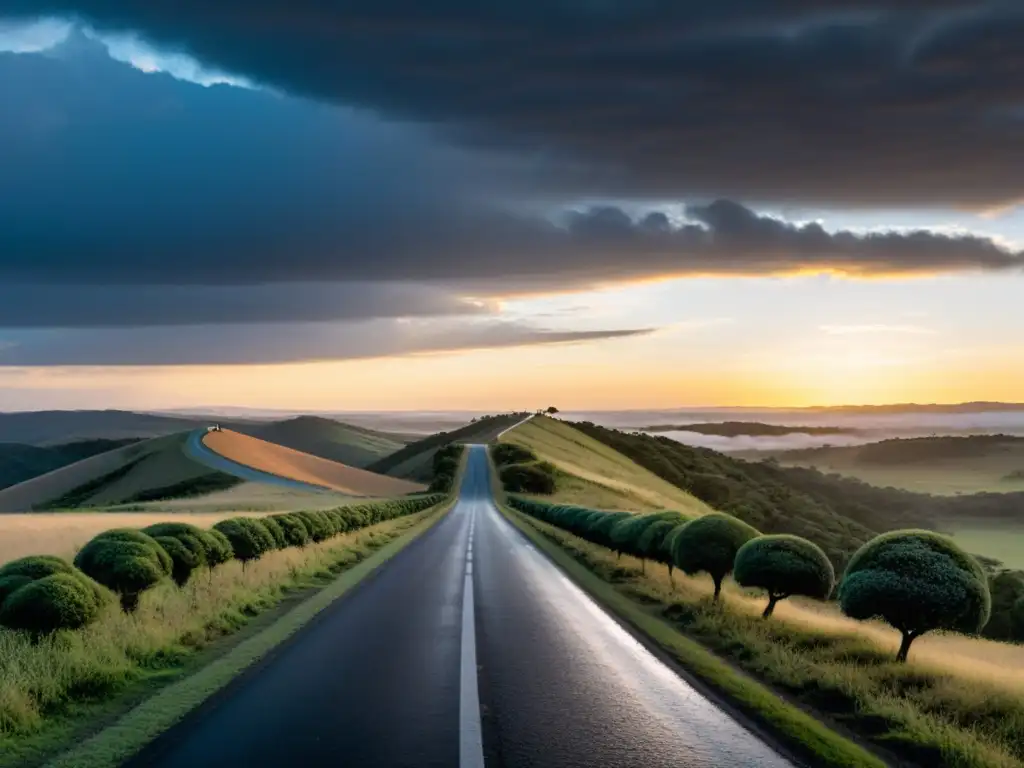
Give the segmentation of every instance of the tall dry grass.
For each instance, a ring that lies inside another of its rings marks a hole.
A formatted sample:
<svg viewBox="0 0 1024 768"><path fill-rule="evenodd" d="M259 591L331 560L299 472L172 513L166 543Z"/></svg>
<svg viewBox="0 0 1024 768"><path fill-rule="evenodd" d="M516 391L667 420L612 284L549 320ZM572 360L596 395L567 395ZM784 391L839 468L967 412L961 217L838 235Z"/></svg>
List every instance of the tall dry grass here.
<svg viewBox="0 0 1024 768"><path fill-rule="evenodd" d="M25 634L0 630L0 750L5 739L39 729L44 719L82 701L106 699L146 675L180 667L191 654L217 638L238 630L252 617L278 603L288 590L311 584L357 562L433 512L428 510L302 548L291 548L270 553L243 569L239 562L230 562L211 573L205 569L196 573L185 589L178 589L169 581L144 594L137 614L125 615L113 604L96 624L77 632L61 632L34 644ZM59 551L84 531L69 535L51 526L50 545L32 551ZM140 525L153 520L137 520L127 524ZM110 515L105 515L105 527L110 527Z"/></svg>
<svg viewBox="0 0 1024 768"><path fill-rule="evenodd" d="M28 555L49 554L70 558L95 535L110 528L125 527L139 528L170 519L167 513L36 513L0 514L0 564ZM235 511L198 514L175 513L172 518L207 529L220 520L246 513Z"/></svg>
<svg viewBox="0 0 1024 768"><path fill-rule="evenodd" d="M675 574L673 587L664 566L622 557L550 525L521 516L597 574L667 619L683 631L785 694L917 764L971 768L1008 768L1024 766L1024 647L952 634L929 634L914 643L908 664L895 663L899 635L883 624L850 620L830 605L810 600L788 600L780 603L770 621L760 618L766 600L727 582L721 606L711 603L713 588L710 579Z"/></svg>

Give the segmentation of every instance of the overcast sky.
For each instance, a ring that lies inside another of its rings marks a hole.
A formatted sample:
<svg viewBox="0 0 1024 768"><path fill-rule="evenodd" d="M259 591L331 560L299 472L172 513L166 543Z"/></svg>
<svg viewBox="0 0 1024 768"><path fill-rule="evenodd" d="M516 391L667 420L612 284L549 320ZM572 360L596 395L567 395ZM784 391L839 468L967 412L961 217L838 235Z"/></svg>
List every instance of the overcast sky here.
<svg viewBox="0 0 1024 768"><path fill-rule="evenodd" d="M1024 40L1024 10L999 2L887 0L544 1L378 0L371 2L149 0L0 0L0 410L52 407L177 407L220 404L303 409L531 408L551 401L567 408L775 405L1024 399Z"/></svg>

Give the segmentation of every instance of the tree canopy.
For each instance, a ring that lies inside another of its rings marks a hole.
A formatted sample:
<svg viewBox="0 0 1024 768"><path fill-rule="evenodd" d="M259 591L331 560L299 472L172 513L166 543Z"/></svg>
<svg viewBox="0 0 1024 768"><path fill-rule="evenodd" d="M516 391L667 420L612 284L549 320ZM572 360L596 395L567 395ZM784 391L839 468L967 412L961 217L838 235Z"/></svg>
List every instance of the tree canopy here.
<svg viewBox="0 0 1024 768"><path fill-rule="evenodd" d="M875 538L856 552L850 562L839 588L839 603L844 613L856 619L881 618L901 632L903 639L898 655L899 660L906 660L912 642L927 631L943 629L975 634L986 624L991 611L991 598L986 574L979 563L948 537L930 531L908 530L888 533Z"/></svg>
<svg viewBox="0 0 1024 768"><path fill-rule="evenodd" d="M772 615L777 602L793 595L799 595L825 600L834 588L835 576L833 566L822 549L813 543L800 537L786 534L776 534L757 537L744 544L737 553L734 566L734 578L742 587L763 589L768 593L769 601L763 614L766 618Z"/></svg>
<svg viewBox="0 0 1024 768"><path fill-rule="evenodd" d="M722 581L732 571L737 552L749 540L760 534L756 529L740 520L724 513L712 513L695 519L685 524L674 536L672 544L672 559L675 566L690 576L704 571L710 575L714 583L714 599L718 600L721 590Z"/></svg>

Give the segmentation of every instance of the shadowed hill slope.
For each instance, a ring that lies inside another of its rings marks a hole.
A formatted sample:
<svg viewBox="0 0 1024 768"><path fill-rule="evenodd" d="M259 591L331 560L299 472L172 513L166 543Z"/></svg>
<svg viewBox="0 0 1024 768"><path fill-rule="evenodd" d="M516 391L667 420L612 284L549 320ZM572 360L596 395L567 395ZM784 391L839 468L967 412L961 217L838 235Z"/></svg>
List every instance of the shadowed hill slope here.
<svg viewBox="0 0 1024 768"><path fill-rule="evenodd" d="M183 449L188 432L138 442L82 460L0 491L0 512L16 512L44 508L69 508L107 505L164 498L189 496L226 488L237 483L237 479L212 470L186 456Z"/></svg>
<svg viewBox="0 0 1024 768"><path fill-rule="evenodd" d="M134 439L115 440L93 439L46 446L39 446L15 443L0 443L0 490L90 457L134 443Z"/></svg>

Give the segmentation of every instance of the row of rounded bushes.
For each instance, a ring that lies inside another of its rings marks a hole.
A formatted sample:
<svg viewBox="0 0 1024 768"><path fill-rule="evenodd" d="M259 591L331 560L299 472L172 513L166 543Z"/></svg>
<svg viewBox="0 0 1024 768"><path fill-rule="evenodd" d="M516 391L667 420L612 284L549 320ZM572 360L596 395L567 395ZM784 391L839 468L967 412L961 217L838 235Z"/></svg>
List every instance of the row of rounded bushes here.
<svg viewBox="0 0 1024 768"><path fill-rule="evenodd" d="M929 631L942 629L971 634L979 632L988 620L992 606L988 582L982 566L948 537L930 531L910 530L885 533L866 543L853 555L837 588L834 568L821 548L806 539L788 534L763 535L751 526L727 514L713 513L690 520L675 511L644 514L600 511L568 505L557 505L511 496L508 502L520 511L615 552L666 564L671 578L674 567L690 575L706 573L714 580L714 600L718 601L723 581L730 573L740 586L763 590L769 598L763 616L769 618L778 602L794 594L823 600L835 596L843 613L858 620L880 618L901 632L903 639L897 657L905 661L913 640Z"/></svg>
<svg viewBox="0 0 1024 768"><path fill-rule="evenodd" d="M447 494L452 491L459 469L464 451L464 445L457 443L449 443L438 449L433 456L432 465L432 481L429 488L430 492Z"/></svg>
<svg viewBox="0 0 1024 768"><path fill-rule="evenodd" d="M29 556L0 566L0 626L30 632L37 636L61 629L77 629L96 621L105 605L116 598L127 614L136 611L142 594L167 579L184 588L200 568L212 570L232 560L240 561L243 567L267 553L291 547L302 547L391 519L420 512L441 502L444 497L436 494L322 510L283 513L261 518L240 517L224 519L208 530L183 522L163 522L142 529L116 528L98 534L79 551L72 564L56 556Z"/></svg>
<svg viewBox="0 0 1024 768"><path fill-rule="evenodd" d="M542 495L552 495L556 490L556 469L551 463L540 460L532 450L524 446L511 443L499 443L491 446L491 457L497 469L504 490L508 493L522 493Z"/></svg>

